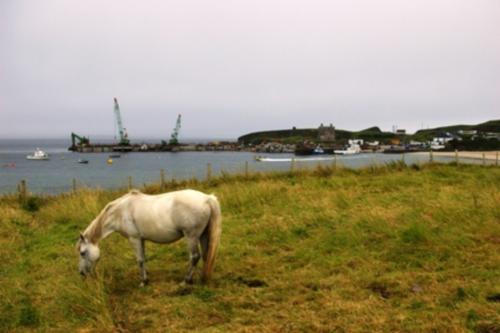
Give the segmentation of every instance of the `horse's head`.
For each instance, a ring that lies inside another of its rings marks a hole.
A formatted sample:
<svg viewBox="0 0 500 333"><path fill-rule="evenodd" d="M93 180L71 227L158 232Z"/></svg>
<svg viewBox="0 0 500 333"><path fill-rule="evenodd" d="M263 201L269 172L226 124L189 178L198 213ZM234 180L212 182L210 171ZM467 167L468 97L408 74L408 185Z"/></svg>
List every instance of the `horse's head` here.
<svg viewBox="0 0 500 333"><path fill-rule="evenodd" d="M100 255L100 251L97 245L92 243L84 236L80 233L80 238L77 244L77 249L79 252L79 271L82 276L85 276L90 273L99 259Z"/></svg>

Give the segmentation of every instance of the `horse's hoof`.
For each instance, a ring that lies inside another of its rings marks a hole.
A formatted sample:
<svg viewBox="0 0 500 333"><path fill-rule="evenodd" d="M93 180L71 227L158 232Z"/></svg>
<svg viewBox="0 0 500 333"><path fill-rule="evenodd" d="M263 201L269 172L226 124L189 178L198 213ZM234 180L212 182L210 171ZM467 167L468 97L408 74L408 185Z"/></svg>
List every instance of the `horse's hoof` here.
<svg viewBox="0 0 500 333"><path fill-rule="evenodd" d="M184 281L186 284L192 285L193 283L193 279L191 278L185 278Z"/></svg>
<svg viewBox="0 0 500 333"><path fill-rule="evenodd" d="M142 281L139 286L141 287L141 288L146 286L149 282L148 280L144 280L146 281Z"/></svg>

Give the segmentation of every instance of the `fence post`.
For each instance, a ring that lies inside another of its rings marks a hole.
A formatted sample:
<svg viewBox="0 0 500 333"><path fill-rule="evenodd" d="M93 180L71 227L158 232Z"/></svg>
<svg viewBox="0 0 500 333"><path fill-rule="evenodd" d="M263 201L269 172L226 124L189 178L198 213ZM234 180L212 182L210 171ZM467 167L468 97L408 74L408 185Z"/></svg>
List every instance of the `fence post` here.
<svg viewBox="0 0 500 333"><path fill-rule="evenodd" d="M337 164L337 158L335 154L334 153L333 165L333 169L336 170Z"/></svg>
<svg viewBox="0 0 500 333"><path fill-rule="evenodd" d="M77 183L76 178L73 178L72 180L72 184L73 192L76 192L77 190Z"/></svg>
<svg viewBox="0 0 500 333"><path fill-rule="evenodd" d="M290 172L293 173L295 170L295 157L292 157L291 162L290 168Z"/></svg>
<svg viewBox="0 0 500 333"><path fill-rule="evenodd" d="M161 169L160 172L160 189L162 192L165 188L165 176L164 169Z"/></svg>
<svg viewBox="0 0 500 333"><path fill-rule="evenodd" d="M459 162L458 149L455 149L455 161L458 166Z"/></svg>
<svg viewBox="0 0 500 333"><path fill-rule="evenodd" d="M128 176L128 188L129 192L131 190L133 186L132 185L132 176Z"/></svg>
<svg viewBox="0 0 500 333"><path fill-rule="evenodd" d="M482 165L485 166L486 164L486 157L484 151L482 154Z"/></svg>
<svg viewBox="0 0 500 333"><path fill-rule="evenodd" d="M19 190L19 194L20 198L21 201L25 201L27 197L27 189L26 180L24 179L23 178L20 182L19 187L18 185Z"/></svg>
<svg viewBox="0 0 500 333"><path fill-rule="evenodd" d="M499 164L499 153L497 150L496 155L496 160L495 165L498 166Z"/></svg>
<svg viewBox="0 0 500 333"><path fill-rule="evenodd" d="M433 161L433 153L432 149L430 149L429 162L432 163Z"/></svg>
<svg viewBox="0 0 500 333"><path fill-rule="evenodd" d="M245 178L248 178L249 174L249 166L248 161L245 161Z"/></svg>
<svg viewBox="0 0 500 333"><path fill-rule="evenodd" d="M211 163L207 163L207 171L206 175L207 181L210 181L212 177L212 168Z"/></svg>
<svg viewBox="0 0 500 333"><path fill-rule="evenodd" d="M405 161L405 153L402 153L402 159L401 160L402 164L406 165L404 164L406 164Z"/></svg>

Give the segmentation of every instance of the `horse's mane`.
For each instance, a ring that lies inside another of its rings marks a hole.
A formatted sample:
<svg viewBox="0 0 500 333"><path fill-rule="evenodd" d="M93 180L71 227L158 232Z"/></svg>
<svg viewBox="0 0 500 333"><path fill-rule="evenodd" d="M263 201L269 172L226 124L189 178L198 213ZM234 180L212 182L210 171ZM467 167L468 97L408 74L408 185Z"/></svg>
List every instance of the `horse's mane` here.
<svg viewBox="0 0 500 333"><path fill-rule="evenodd" d="M84 233L84 235L91 243L95 243L101 239L102 231L103 224L107 216L113 205L110 203L105 206L105 207L94 220L87 228Z"/></svg>
<svg viewBox="0 0 500 333"><path fill-rule="evenodd" d="M126 196L131 195L135 195L143 193L138 190L131 190L129 193L107 204L104 208L94 220L87 228L84 233L84 236L92 243L96 243L101 239L102 235L102 231L104 223L109 215L111 213L117 208L119 204Z"/></svg>

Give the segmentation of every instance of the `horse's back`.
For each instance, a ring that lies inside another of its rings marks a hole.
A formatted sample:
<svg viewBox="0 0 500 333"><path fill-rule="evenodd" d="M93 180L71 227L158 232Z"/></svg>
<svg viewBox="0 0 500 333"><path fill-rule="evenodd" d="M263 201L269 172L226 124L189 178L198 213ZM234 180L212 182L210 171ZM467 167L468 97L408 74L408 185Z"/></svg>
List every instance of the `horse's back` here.
<svg viewBox="0 0 500 333"><path fill-rule="evenodd" d="M201 192L193 190L182 190L158 195L132 194L128 205L131 210L131 215L138 230L143 238L159 242L169 242L174 241L187 234L200 233L205 229L211 214L208 202L210 196Z"/></svg>

